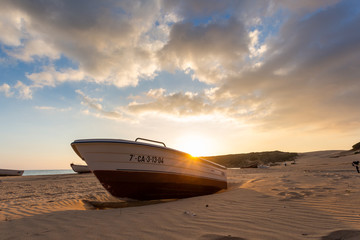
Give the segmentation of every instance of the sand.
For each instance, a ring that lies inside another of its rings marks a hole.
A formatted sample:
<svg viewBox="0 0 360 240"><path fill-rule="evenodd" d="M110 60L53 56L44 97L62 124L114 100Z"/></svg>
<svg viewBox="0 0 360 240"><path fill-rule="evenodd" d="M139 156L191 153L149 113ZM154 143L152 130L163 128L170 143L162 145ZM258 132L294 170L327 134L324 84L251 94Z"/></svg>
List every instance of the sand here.
<svg viewBox="0 0 360 240"><path fill-rule="evenodd" d="M121 208L121 201L110 196L103 188L92 174L76 174L45 176L0 177L0 239L197 239L201 240L282 239L360 239L360 176L352 165L352 161L360 159L360 155L339 154L339 151L324 151L301 154L296 163L261 169L235 169L228 172L229 189L217 194L177 200L148 202L140 206ZM93 207L88 202L111 203L116 207L100 210Z"/></svg>

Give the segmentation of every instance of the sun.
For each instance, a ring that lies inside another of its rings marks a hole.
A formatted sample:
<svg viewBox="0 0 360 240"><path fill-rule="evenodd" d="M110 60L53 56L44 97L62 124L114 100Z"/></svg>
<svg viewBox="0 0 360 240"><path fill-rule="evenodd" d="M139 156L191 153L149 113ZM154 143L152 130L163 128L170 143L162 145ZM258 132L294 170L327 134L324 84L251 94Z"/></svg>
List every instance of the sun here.
<svg viewBox="0 0 360 240"><path fill-rule="evenodd" d="M212 150L213 150L212 146L212 142L210 138L199 135L188 135L180 137L176 142L177 142L178 149L186 153L188 153L195 157L212 155L211 154Z"/></svg>

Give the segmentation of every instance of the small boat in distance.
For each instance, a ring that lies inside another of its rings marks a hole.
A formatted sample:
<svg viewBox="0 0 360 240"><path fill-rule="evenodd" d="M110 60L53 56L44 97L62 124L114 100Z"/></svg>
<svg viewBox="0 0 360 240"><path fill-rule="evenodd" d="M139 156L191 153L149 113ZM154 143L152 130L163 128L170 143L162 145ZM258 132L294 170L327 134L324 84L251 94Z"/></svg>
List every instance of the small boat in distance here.
<svg viewBox="0 0 360 240"><path fill-rule="evenodd" d="M91 171L87 165L80 165L71 163L70 165L74 172L81 173L90 173Z"/></svg>
<svg viewBox="0 0 360 240"><path fill-rule="evenodd" d="M0 169L0 176L22 176L24 172L23 170L18 170L4 169Z"/></svg>
<svg viewBox="0 0 360 240"><path fill-rule="evenodd" d="M142 138L138 138L134 141L115 139L88 139L76 140L70 145L80 158L84 160L103 186L115 197L126 198L130 198L140 200L165 199L190 197L211 194L227 188L227 182L226 167L201 158L193 157L189 154L166 147L164 143L152 140Z"/></svg>

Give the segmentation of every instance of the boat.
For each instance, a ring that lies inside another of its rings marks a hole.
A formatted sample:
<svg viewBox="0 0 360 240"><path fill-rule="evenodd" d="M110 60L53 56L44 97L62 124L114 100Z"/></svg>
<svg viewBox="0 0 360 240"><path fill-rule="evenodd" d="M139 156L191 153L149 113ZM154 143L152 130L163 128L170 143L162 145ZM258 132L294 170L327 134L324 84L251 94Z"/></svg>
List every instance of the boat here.
<svg viewBox="0 0 360 240"><path fill-rule="evenodd" d="M70 165L74 172L81 173L79 174L84 173L90 173L91 171L87 165L83 165L75 164L71 163Z"/></svg>
<svg viewBox="0 0 360 240"><path fill-rule="evenodd" d="M85 139L75 140L71 145L76 154L85 161L90 169L95 175L106 190L116 197L140 200L168 199L192 197L197 196L211 194L227 188L227 176L225 167L202 158L193 157L189 154L168 147L162 142L142 138L138 138L134 141L118 139Z"/></svg>
<svg viewBox="0 0 360 240"><path fill-rule="evenodd" d="M24 172L23 170L19 170L5 169L0 169L0 176L22 176Z"/></svg>

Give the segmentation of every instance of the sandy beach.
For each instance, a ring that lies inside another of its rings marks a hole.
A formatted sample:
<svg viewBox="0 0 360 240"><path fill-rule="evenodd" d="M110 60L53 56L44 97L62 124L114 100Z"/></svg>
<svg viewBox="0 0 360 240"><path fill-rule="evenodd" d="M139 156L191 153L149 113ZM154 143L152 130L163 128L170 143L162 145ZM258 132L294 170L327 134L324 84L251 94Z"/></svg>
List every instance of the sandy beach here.
<svg viewBox="0 0 360 240"><path fill-rule="evenodd" d="M352 161L360 159L360 155L339 154L341 151L324 151L301 154L294 164L288 163L268 168L250 169L236 169L228 170L229 189L217 194L163 202L143 203L143 206L119 207L123 201L111 197L92 174L77 174L38 176L0 177L0 239L197 239L201 240L286 239L360 239L360 176L352 165ZM97 209L88 203L119 203L116 208Z"/></svg>

